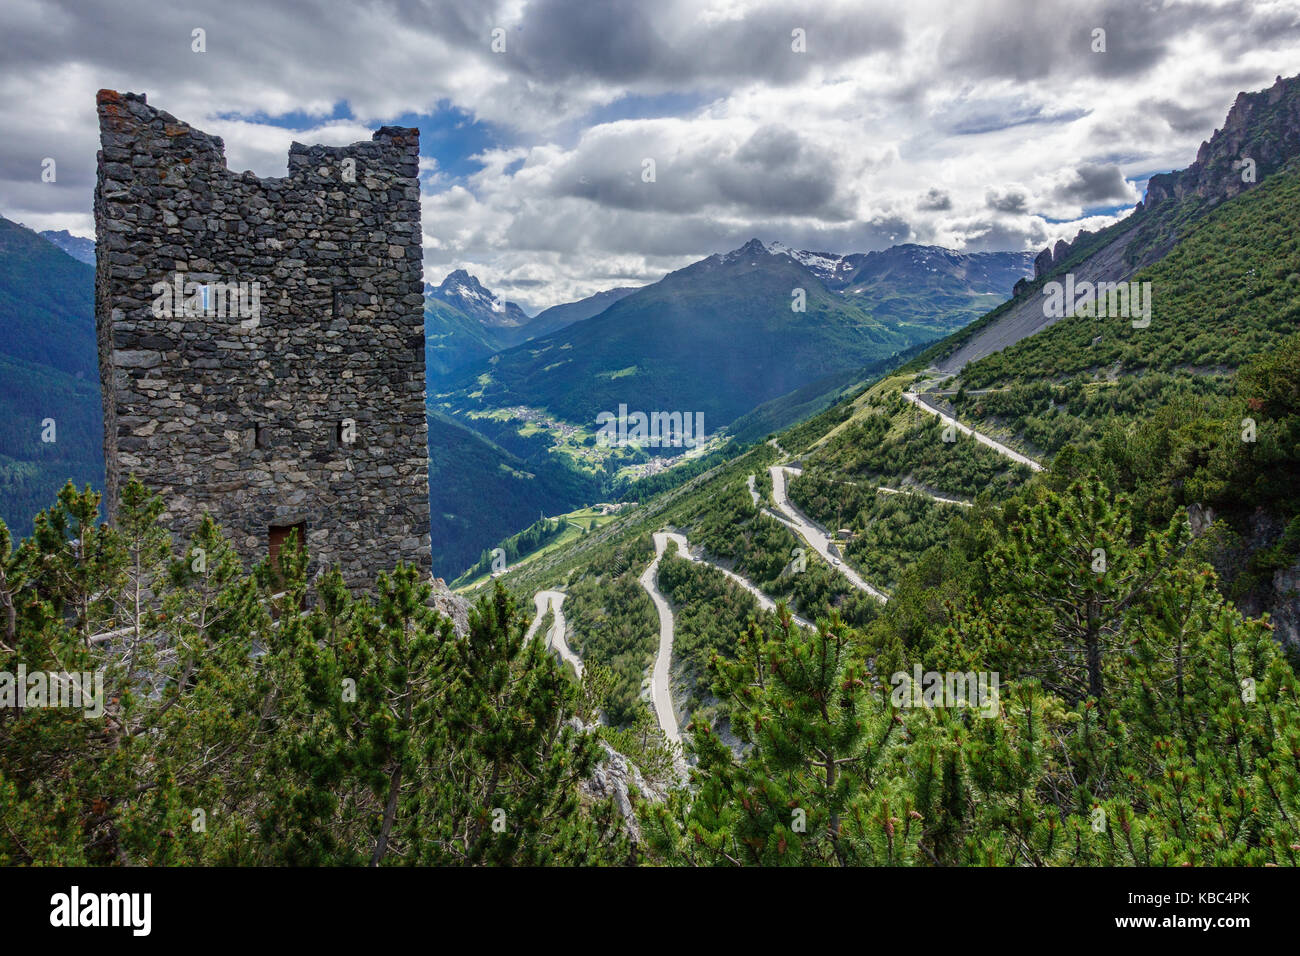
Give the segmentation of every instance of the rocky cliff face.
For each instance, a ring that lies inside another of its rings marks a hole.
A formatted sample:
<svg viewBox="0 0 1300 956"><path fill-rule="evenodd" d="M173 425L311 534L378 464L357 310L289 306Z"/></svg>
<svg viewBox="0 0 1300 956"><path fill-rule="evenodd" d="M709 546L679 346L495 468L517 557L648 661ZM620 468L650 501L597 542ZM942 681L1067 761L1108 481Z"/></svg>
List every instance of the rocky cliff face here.
<svg viewBox="0 0 1300 956"><path fill-rule="evenodd" d="M1151 209L1165 202L1193 196L1218 202L1238 194L1300 153L1300 75L1289 79L1278 78L1268 90L1239 94L1221 129L1215 131L1210 140L1202 143L1195 162L1186 169L1153 176L1148 185L1144 207ZM1248 161L1254 161L1253 176L1250 171Z"/></svg>
<svg viewBox="0 0 1300 956"><path fill-rule="evenodd" d="M1292 656L1293 660L1300 658L1300 560L1287 567L1275 571L1270 582L1271 590L1267 597L1275 637Z"/></svg>
<svg viewBox="0 0 1300 956"><path fill-rule="evenodd" d="M1034 275L1035 279L1039 278L1063 264L1069 255L1098 233L1088 230L1081 230L1072 241L1060 240L1052 247L1042 250L1036 257L1034 261Z"/></svg>
<svg viewBox="0 0 1300 956"><path fill-rule="evenodd" d="M1132 219L1171 217L1177 203L1197 200L1205 210L1235 196L1300 154L1300 75L1285 79L1278 77L1271 88L1256 92L1239 94L1223 124L1199 149L1195 161L1188 168L1151 177L1144 200L1136 206ZM1059 268L1061 264L1097 233L1083 230L1071 242L1061 241L1039 253L1034 262L1035 280ZM1132 265L1136 267L1158 259L1175 241L1171 235L1165 241L1148 246Z"/></svg>
<svg viewBox="0 0 1300 956"><path fill-rule="evenodd" d="M666 796L644 778L639 769L622 754L612 748L608 743L600 741L604 756L594 771L591 778L579 784L580 792L595 800L614 799L624 823L624 828L629 838L635 843L640 843L641 835L632 796L652 802L661 802Z"/></svg>
<svg viewBox="0 0 1300 956"><path fill-rule="evenodd" d="M1243 580L1255 556L1279 543L1286 531L1286 523L1277 515L1259 508L1234 531L1230 528L1216 524L1213 510L1194 505L1187 509L1193 535L1219 534L1211 561L1221 580L1228 583L1225 593L1234 594L1234 603L1246 616L1255 617L1268 613L1274 637L1293 660L1300 660L1300 561Z"/></svg>

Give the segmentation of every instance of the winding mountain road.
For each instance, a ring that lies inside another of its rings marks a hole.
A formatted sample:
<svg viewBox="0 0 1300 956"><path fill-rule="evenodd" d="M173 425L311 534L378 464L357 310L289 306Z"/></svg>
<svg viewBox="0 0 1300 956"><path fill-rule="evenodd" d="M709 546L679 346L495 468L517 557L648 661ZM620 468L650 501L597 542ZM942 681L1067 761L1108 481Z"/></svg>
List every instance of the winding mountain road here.
<svg viewBox="0 0 1300 956"><path fill-rule="evenodd" d="M639 578L640 582L654 603L660 622L659 645L651 676L651 697L660 726L670 740L681 741L671 696L670 673L675 627L673 612L666 598L659 590L657 584L658 568L670 541L676 543L680 557L714 568L755 597L761 609L775 612L776 602L750 581L730 570L704 560L691 554L688 539L678 532L659 531L653 535L656 552L655 558ZM797 615L791 616L797 626L815 630L815 624Z"/></svg>
<svg viewBox="0 0 1300 956"><path fill-rule="evenodd" d="M680 533L661 531L653 534L656 555L638 580L651 598L659 618L659 643L651 674L651 698L658 722L668 740L679 743L681 739L671 695L670 672L675 630L675 619L670 605L656 584L659 565L670 541L677 544L679 556L715 569L751 594L763 610L776 611L776 602L749 580L730 570L691 554L688 539ZM547 636L547 648L558 653L562 659L572 664L579 679L583 673L582 661L569 647L565 639L565 622L562 610L565 593L553 590L545 590L534 593L535 616L525 635L525 642L534 637L549 607L556 616ZM815 630L815 624L801 616L792 614L791 619L798 626Z"/></svg>
<svg viewBox="0 0 1300 956"><path fill-rule="evenodd" d="M776 612L776 602L769 596L746 578L729 569L703 559L691 553L689 542L684 535L674 532L660 532L665 538L676 542L680 556L688 560L706 565L721 573L753 596L762 610ZM792 620L799 626L815 630L816 624L796 614L791 614Z"/></svg>
<svg viewBox="0 0 1300 956"><path fill-rule="evenodd" d="M828 479L837 484L856 486L866 485L881 493L897 495L919 495L927 498L937 503L965 507L973 507L972 503L964 500L942 497L918 487L905 488L901 489L849 480L839 480ZM798 474L803 474L800 469L791 469ZM772 516L780 518L782 516L774 515ZM768 513L772 514L769 509Z"/></svg>
<svg viewBox="0 0 1300 956"><path fill-rule="evenodd" d="M668 740L680 743L681 738L671 694L670 679L675 623L671 606L657 586L658 569L669 542L674 542L683 558L715 568L752 595L763 610L775 611L776 602L743 576L691 554L688 539L678 532L660 531L653 534L655 556L638 581L651 598L659 618L659 643L651 674L651 698L658 722ZM801 470L787 465L772 465L768 468L772 479L775 510L763 507L752 474L747 477L746 483L754 505L792 529L855 587L882 603L888 602L888 595L868 583L839 557L831 553L832 541L824 531L804 515L788 497L786 490L786 474L799 475ZM566 626L562 610L565 593L553 590L543 590L534 594L536 614L525 635L525 641L533 638L549 608L554 612L554 621L547 635L547 647L573 666L579 680L583 673L582 661L568 646L565 635ZM917 393L903 392L907 401L1006 457L1037 471L1044 469L1038 462L957 421L931 405ZM970 503L921 492L937 502L968 507ZM799 627L816 628L813 623L797 615L791 617ZM891 494L908 493L901 490L880 486L879 491ZM773 438L769 443L784 454Z"/></svg>
<svg viewBox="0 0 1300 956"><path fill-rule="evenodd" d="M904 391L903 398L918 408L938 417L944 424L953 426L959 431L971 437L1007 458L1027 466L1034 471L1042 471L1043 467L1039 462L961 423L929 403L917 393Z"/></svg>
<svg viewBox="0 0 1300 956"><path fill-rule="evenodd" d="M786 492L785 479L787 473L797 475L802 473L798 470L785 465L774 465L769 468L773 484L773 497L782 520L796 531L833 569L838 571L855 587L882 603L888 602L888 595L869 584L840 558L830 553L831 540L823 531L802 514L789 499Z"/></svg>
<svg viewBox="0 0 1300 956"><path fill-rule="evenodd" d="M659 616L659 645L651 676L651 697L661 729L670 741L680 743L680 736L670 690L670 668L674 634L674 620L671 608L657 586L657 572L668 542L673 537L685 539L667 532L656 532L653 536L656 553L655 558L640 577L639 581L650 596Z"/></svg>
<svg viewBox="0 0 1300 956"><path fill-rule="evenodd" d="M882 493L898 495L918 494L928 498L938 503L968 508L972 507L972 503L961 500L942 497L919 489L899 489L883 486L875 486L876 490Z"/></svg>
<svg viewBox="0 0 1300 956"><path fill-rule="evenodd" d="M525 635L525 642L532 638L545 616L548 604L554 612L554 621L547 635L547 649L556 651L562 659L573 666L580 681L583 674L583 665L581 659L568 647L565 635L566 625L562 610L562 604L566 595L561 591L545 590L537 592L534 596L536 615Z"/></svg>

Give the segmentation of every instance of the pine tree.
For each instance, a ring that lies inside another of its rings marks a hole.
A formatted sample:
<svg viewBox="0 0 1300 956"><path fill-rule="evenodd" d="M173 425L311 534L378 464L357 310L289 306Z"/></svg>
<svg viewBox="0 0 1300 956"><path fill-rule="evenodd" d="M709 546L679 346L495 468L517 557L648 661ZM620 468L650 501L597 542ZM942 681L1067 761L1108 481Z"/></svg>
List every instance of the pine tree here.
<svg viewBox="0 0 1300 956"><path fill-rule="evenodd" d="M984 614L998 628L998 641L988 649L1005 673L1037 677L1046 689L1073 703L1090 697L1105 704L1108 664L1123 645L1125 615L1148 595L1161 575L1170 569L1186 546L1186 522L1175 519L1165 532L1150 534L1138 545L1131 544L1131 524L1123 497L1114 500L1099 478L1091 477L1072 483L1062 495L1046 490L1039 501L1027 506L989 557L989 579L994 598Z"/></svg>
<svg viewBox="0 0 1300 956"><path fill-rule="evenodd" d="M628 852L612 806L594 808L589 817L581 811L576 786L591 774L600 753L596 738L575 727L576 688L540 641L524 642L525 622L512 597L498 584L490 598L483 598L471 612L469 634L445 642L437 716L445 725L444 735L425 752L426 781L413 812L412 843L418 845L417 861L427 863L542 865L560 863L605 862L624 858Z"/></svg>
<svg viewBox="0 0 1300 956"><path fill-rule="evenodd" d="M691 725L692 747L698 762L692 777L700 788L692 801L680 800L647 816L654 851L698 865L840 865L897 863L911 859L919 827L906 797L888 787L877 787L874 776L900 723L881 698L869 692L864 663L856 651L857 636L835 616L812 631L794 627L787 608L781 604L775 629L767 634L753 621L739 642L734 662L714 655L715 693L729 704L732 727L741 740L754 746L740 761L705 727Z"/></svg>

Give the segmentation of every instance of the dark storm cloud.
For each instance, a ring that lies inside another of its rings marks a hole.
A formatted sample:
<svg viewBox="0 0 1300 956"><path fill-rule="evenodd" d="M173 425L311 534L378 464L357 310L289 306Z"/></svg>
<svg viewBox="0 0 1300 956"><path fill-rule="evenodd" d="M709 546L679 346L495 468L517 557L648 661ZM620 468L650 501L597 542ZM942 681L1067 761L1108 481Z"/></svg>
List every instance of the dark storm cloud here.
<svg viewBox="0 0 1300 956"><path fill-rule="evenodd" d="M1224 110L1217 107L1190 107L1167 99L1145 101L1140 105L1144 112L1152 113L1165 120L1173 131L1182 134L1195 134L1211 128L1223 118Z"/></svg>
<svg viewBox="0 0 1300 956"><path fill-rule="evenodd" d="M798 136L792 129L780 126L767 126L756 131L736 153L735 157L738 162L750 164L762 169L774 171L792 166L799 158L802 151L802 145Z"/></svg>
<svg viewBox="0 0 1300 956"><path fill-rule="evenodd" d="M166 3L139 2L133 5L94 0L46 0L42 14L18 20L5 44L5 69L63 61L177 83L208 77L218 79L236 63L261 66L269 77L310 71L311 66L332 64L344 71L358 66L358 36L349 30L363 18L363 11L326 0L280 0L273 4L228 0L219 4L198 0L170 0ZM375 9L403 17L404 27L414 34L439 35L462 45L487 40L479 24L491 7L425 0L418 2L375 4ZM206 31L207 53L197 55L191 48L191 33L197 27ZM312 57L294 66L293 57Z"/></svg>
<svg viewBox="0 0 1300 956"><path fill-rule="evenodd" d="M687 212L708 207L728 207L753 215L800 214L835 219L846 217L838 197L836 169L829 154L787 126L771 125L758 128L737 148L728 151L724 143L661 143L635 135L603 137L582 147L554 177L555 194L585 199L602 206L619 209ZM654 160L654 181L647 181L643 174L647 161Z"/></svg>
<svg viewBox="0 0 1300 956"><path fill-rule="evenodd" d="M61 131L47 131L38 138L26 136L0 136L0 181L27 185L38 183L46 187L45 191L52 195L64 195L61 190L68 189L85 191L89 203L89 191L95 183L95 159L93 150L87 151L83 143L76 138ZM42 181L43 162L47 159L54 160L55 182L47 183Z"/></svg>
<svg viewBox="0 0 1300 956"><path fill-rule="evenodd" d="M931 188L923 198L917 204L918 210L933 211L946 211L952 209L953 204L949 194L936 188Z"/></svg>
<svg viewBox="0 0 1300 956"><path fill-rule="evenodd" d="M816 68L831 66L876 52L900 49L904 37L897 8L891 11L883 5L833 11L816 4L775 4L746 12L741 18L699 26L688 13L693 4L648 4L641 0L542 0L528 5L519 28L506 33L513 52L506 58L506 68L551 81L587 77L611 83L676 87L694 81L759 80L778 85L794 82ZM792 51L792 30L804 30L806 53Z"/></svg>
<svg viewBox="0 0 1300 956"><path fill-rule="evenodd" d="M797 247L843 253L917 240L978 249L1039 247L1049 239L1044 219L1134 198L1134 179L1188 164L1241 90L1261 90L1300 61L1300 0L1188 0L910 0L910 4L774 0L223 0L3 0L0 11L0 211L40 227L88 230L97 134L93 92L100 86L149 93L152 104L225 139L232 168L283 176L287 141L351 143L382 122L411 122L431 133L448 107L494 135L429 151L424 193L427 264L474 262L490 274L545 285L546 304L590 293L609 276L646 278L757 236ZM58 161L58 183L40 182L41 159ZM191 52L191 30L207 30L207 53ZM1106 29L1107 53L1091 53L1092 29ZM791 30L805 30L807 53L791 51ZM492 52L493 30L505 30L505 52ZM642 181L643 160L655 159L655 182Z"/></svg>
<svg viewBox="0 0 1300 956"><path fill-rule="evenodd" d="M1087 115L1088 111L1083 109L1061 110L1050 109L1041 104L1031 106L1007 99L996 99L972 104L958 102L941 111L936 111L936 120L944 123L949 131L956 135L976 135L1031 124L1068 123Z"/></svg>
<svg viewBox="0 0 1300 956"><path fill-rule="evenodd" d="M986 194L985 200L987 207L996 211L1011 214L1021 214L1026 212L1028 207L1027 198L1023 192L1016 190L1010 190L1001 194L991 191Z"/></svg>
<svg viewBox="0 0 1300 956"><path fill-rule="evenodd" d="M964 239L963 251L970 252L1036 249L1044 245L1049 237L1042 224L1034 220L1027 220L1024 224L980 221L964 223L957 229Z"/></svg>
<svg viewBox="0 0 1300 956"><path fill-rule="evenodd" d="M1067 6L1007 0L965 5L941 43L941 58L955 72L968 77L997 77L1029 82L1051 76L1086 74L1112 78L1133 77L1147 73L1165 61L1178 37L1195 32L1221 37L1223 43L1241 43L1243 49L1253 49L1266 40L1277 43L1276 31L1293 33L1295 13L1258 12L1251 0L1240 0L1227 4L1165 2L1161 0L1082 0ZM1104 29L1105 51L1094 52L1094 30Z"/></svg>
<svg viewBox="0 0 1300 956"><path fill-rule="evenodd" d="M1071 180L1055 189L1053 195L1060 200L1086 206L1091 206L1114 200L1132 199L1132 188L1117 165L1081 165L1075 171Z"/></svg>
<svg viewBox="0 0 1300 956"><path fill-rule="evenodd" d="M263 175L283 174L282 145L250 126L244 139L212 127L213 115L273 117L299 113L298 126L311 127L310 116L328 116L345 100L361 121L376 125L405 113L427 111L448 96L451 59L444 54L433 64L431 51L486 46L489 34L480 21L491 9L481 5L445 2L378 3L360 8L326 0L287 0L273 4L244 0L111 3L104 0L27 0L0 5L0 80L6 93L0 108L0 174L4 209L40 213L60 204L68 215L88 213L98 142L94 95L101 86L149 94L152 104L212 132L224 132L232 162L265 162L272 140L278 167L257 169ZM39 183L39 160L48 155L58 162L57 183ZM204 30L205 52L192 49L194 30Z"/></svg>
<svg viewBox="0 0 1300 956"><path fill-rule="evenodd" d="M1222 11L1228 15L1205 16L1199 24L1209 41L1221 50L1227 60L1245 53L1253 53L1259 51L1292 48L1300 37L1300 11L1239 1Z"/></svg>

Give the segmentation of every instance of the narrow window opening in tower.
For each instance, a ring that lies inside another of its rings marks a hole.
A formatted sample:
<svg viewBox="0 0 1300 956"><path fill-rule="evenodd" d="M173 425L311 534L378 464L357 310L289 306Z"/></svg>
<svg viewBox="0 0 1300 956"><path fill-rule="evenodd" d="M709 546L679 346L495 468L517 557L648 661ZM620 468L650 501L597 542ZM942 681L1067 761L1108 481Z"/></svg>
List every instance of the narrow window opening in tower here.
<svg viewBox="0 0 1300 956"><path fill-rule="evenodd" d="M291 534L295 536L297 547L305 549L306 522L300 522L292 525L274 526L268 526L268 555L271 568L275 581L279 584L283 584L283 576L279 563L279 556L284 545L288 540Z"/></svg>
<svg viewBox="0 0 1300 956"><path fill-rule="evenodd" d="M279 554L291 536L304 554L307 549L307 522L300 522L296 524L273 524L266 528L266 555L270 560L270 574L274 583L273 587L280 591L285 587L285 575L279 566ZM272 618L279 618L278 611L272 607Z"/></svg>
<svg viewBox="0 0 1300 956"><path fill-rule="evenodd" d="M257 424L254 430L254 443L256 448L263 449L269 447L270 441L270 437L269 426L262 424Z"/></svg>

